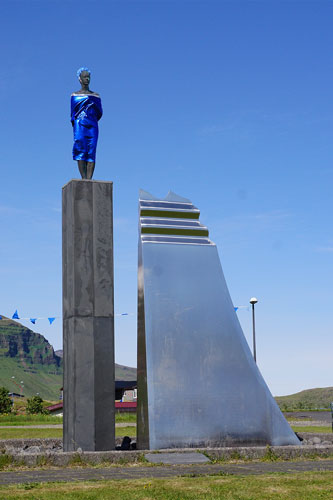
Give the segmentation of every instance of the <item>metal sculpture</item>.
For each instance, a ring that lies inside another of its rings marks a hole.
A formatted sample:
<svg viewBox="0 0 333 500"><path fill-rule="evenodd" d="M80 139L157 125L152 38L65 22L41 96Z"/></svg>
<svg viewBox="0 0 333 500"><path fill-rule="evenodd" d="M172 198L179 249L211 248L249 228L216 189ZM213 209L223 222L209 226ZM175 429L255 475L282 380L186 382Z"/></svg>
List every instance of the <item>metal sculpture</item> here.
<svg viewBox="0 0 333 500"><path fill-rule="evenodd" d="M140 216L139 233L138 311L138 448L143 449L156 449L180 447L254 445L291 445L300 444L298 439L283 416L269 390L254 360L243 333L231 300L224 277L216 246L209 238L208 228L199 222L200 211L189 201L170 192L165 199L158 199L141 190L139 205Z"/></svg>

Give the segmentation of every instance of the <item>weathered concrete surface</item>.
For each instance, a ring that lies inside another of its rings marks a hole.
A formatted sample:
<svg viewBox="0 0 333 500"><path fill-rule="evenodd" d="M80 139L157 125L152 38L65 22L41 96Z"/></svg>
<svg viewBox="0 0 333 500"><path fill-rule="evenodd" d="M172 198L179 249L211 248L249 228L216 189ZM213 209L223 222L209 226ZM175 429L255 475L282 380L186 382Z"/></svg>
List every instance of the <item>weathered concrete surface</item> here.
<svg viewBox="0 0 333 500"><path fill-rule="evenodd" d="M45 450L58 449L62 449L62 440L58 438L32 438L28 439L22 438L23 439L16 438L14 439L6 439L0 440L0 449L7 452L12 449L15 450L21 449L33 446L38 446L42 449Z"/></svg>
<svg viewBox="0 0 333 500"><path fill-rule="evenodd" d="M64 376L64 451L73 451L79 448L86 451L111 450L115 448L114 431L115 410L114 405L114 324L113 237L112 182L107 182L80 180L71 180L63 189L63 322Z"/></svg>
<svg viewBox="0 0 333 500"><path fill-rule="evenodd" d="M144 456L148 462L156 464L182 465L190 464L205 463L210 462L210 459L202 453L194 452L172 452L168 453L163 452L159 453L146 453Z"/></svg>
<svg viewBox="0 0 333 500"><path fill-rule="evenodd" d="M111 464L136 463L142 461L143 454L149 454L148 450L125 451L63 452L61 439L48 439L4 440L0 441L0 450L12 457L13 461L30 466L46 463L56 466L63 467L78 459L85 463L98 464L106 461ZM314 444L314 445L263 447L198 448L196 451L205 455L212 460L216 459L231 460L237 459L254 460L277 458L284 460L303 459L317 457L333 457L333 444L327 445ZM178 455L182 453L193 456L199 454L193 452L193 448L188 449L172 449L154 453L157 463L161 462L165 454L173 454ZM117 438L117 442L119 445L122 438Z"/></svg>

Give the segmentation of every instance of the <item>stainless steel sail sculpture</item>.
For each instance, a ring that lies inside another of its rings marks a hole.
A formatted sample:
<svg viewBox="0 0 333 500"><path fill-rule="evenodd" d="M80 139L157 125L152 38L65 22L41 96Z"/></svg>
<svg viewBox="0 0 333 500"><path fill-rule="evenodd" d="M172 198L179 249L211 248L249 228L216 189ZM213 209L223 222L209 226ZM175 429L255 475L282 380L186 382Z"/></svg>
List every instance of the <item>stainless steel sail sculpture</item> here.
<svg viewBox="0 0 333 500"><path fill-rule="evenodd" d="M139 205L140 214L139 235L138 308L138 446L141 450L180 447L254 445L296 445L299 441L280 411L254 361L235 312L224 277L216 246L209 238L208 229L199 222L199 210L188 200L170 192L165 199L158 199L141 190Z"/></svg>

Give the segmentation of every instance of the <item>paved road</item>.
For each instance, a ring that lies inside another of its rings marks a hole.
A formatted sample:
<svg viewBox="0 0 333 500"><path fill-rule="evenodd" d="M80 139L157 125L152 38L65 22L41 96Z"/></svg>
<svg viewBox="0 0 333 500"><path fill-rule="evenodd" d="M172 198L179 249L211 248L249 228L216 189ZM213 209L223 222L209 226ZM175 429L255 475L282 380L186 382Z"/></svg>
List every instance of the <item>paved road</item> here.
<svg viewBox="0 0 333 500"><path fill-rule="evenodd" d="M323 461L306 461L267 463L260 462L256 463L236 464L222 464L193 465L183 466L178 465L164 466L143 466L127 467L91 468L77 469L73 468L61 469L36 470L8 472L0 472L0 485L37 482L47 482L62 481L66 482L95 480L128 479L126 480L145 478L166 478L174 476L201 474L207 475L218 474L247 475L257 475L276 472L291 473L309 471L333 471L333 460L327 460Z"/></svg>
<svg viewBox="0 0 333 500"><path fill-rule="evenodd" d="M310 426L321 427L329 427L330 429L330 425L326 421L318 420L317 421L313 420L309 421L310 420L305 420L301 419L303 420L288 420L288 421L291 426L306 427Z"/></svg>
<svg viewBox="0 0 333 500"><path fill-rule="evenodd" d="M301 420L299 419L318 421L324 422L328 424L331 424L332 420L331 413L330 411L299 411L295 412L284 412L284 416L290 418L294 420Z"/></svg>

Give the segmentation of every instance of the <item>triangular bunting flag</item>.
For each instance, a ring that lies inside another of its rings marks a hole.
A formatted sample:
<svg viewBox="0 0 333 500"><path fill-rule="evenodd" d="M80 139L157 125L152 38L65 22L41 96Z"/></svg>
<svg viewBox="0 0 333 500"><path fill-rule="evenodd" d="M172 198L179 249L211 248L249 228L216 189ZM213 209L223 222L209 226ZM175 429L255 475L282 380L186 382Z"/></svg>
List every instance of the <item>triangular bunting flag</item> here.
<svg viewBox="0 0 333 500"><path fill-rule="evenodd" d="M16 310L12 317L12 319L19 319L18 311Z"/></svg>

